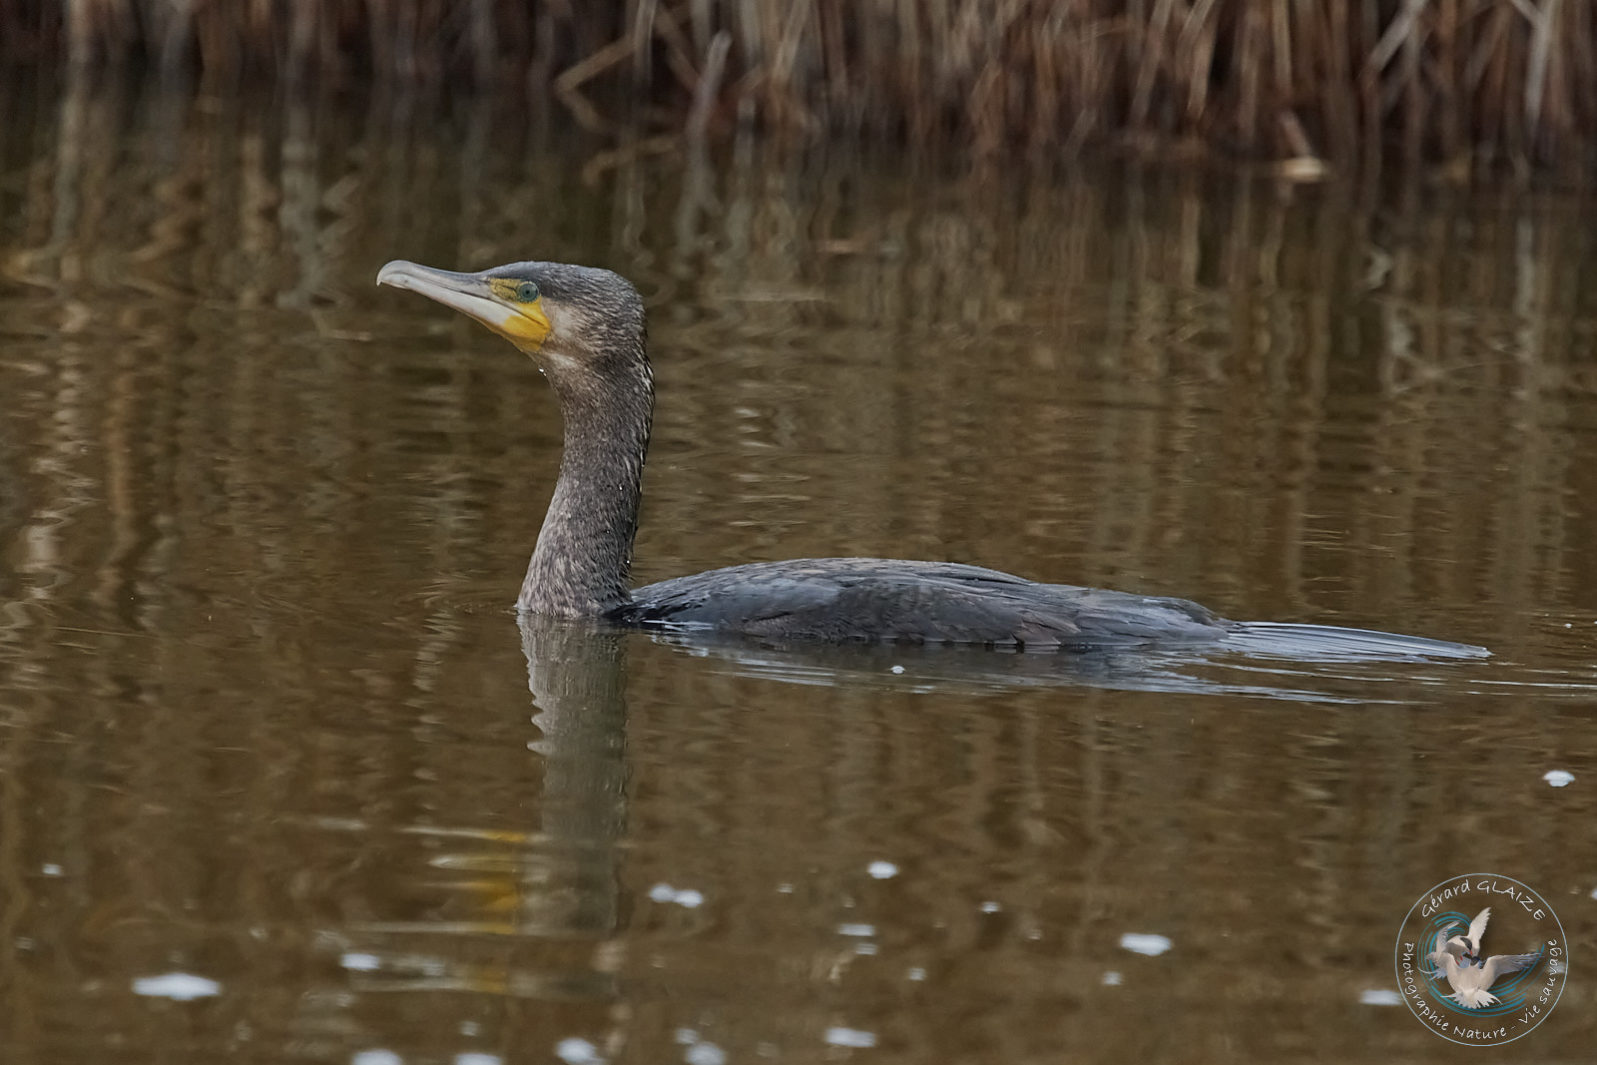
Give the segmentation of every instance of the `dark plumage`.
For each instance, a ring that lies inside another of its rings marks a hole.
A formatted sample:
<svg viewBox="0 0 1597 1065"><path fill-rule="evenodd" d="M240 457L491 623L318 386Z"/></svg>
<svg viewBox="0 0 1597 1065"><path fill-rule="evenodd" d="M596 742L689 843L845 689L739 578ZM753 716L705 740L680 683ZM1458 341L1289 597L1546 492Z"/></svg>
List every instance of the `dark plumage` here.
<svg viewBox="0 0 1597 1065"><path fill-rule="evenodd" d="M635 590L632 603L617 611L617 618L633 624L694 625L777 638L839 641L859 639L923 643L979 643L1031 649L1085 648L1135 644L1214 642L1235 627L1196 603L1178 599L1144 597L1104 590L1033 582L1003 572L961 564L861 558L831 558L735 566L657 583Z"/></svg>
<svg viewBox="0 0 1597 1065"><path fill-rule="evenodd" d="M383 267L377 281L419 292L479 320L532 357L555 389L564 421L565 447L558 480L517 604L517 610L572 618L606 618L621 624L748 634L772 639L976 644L1031 649L1210 644L1248 634L1282 643L1290 635L1312 637L1340 649L1374 642L1389 654L1478 656L1481 648L1354 630L1225 621L1193 602L1063 585L1041 584L994 570L952 563L856 558L811 559L735 566L627 590L653 396L642 301L630 282L607 270L529 261L464 275L396 260Z"/></svg>

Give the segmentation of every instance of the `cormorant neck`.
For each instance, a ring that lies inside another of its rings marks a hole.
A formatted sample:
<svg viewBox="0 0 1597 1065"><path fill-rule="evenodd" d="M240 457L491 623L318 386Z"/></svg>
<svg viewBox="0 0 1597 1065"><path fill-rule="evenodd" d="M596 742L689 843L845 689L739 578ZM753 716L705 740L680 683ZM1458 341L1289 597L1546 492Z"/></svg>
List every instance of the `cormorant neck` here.
<svg viewBox="0 0 1597 1065"><path fill-rule="evenodd" d="M641 479L652 417L652 384L648 366L639 353L638 361L616 360L606 368L575 378L559 371L547 373L559 401L563 423L564 447L558 480L517 603L517 610L571 618L601 616L629 602L629 570L637 519Z"/></svg>

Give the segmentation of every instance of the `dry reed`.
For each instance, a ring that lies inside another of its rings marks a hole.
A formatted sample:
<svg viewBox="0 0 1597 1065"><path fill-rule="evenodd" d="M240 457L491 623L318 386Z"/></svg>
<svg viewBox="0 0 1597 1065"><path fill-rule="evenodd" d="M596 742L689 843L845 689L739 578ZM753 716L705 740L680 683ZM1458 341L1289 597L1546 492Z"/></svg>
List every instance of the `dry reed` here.
<svg viewBox="0 0 1597 1065"><path fill-rule="evenodd" d="M15 0L0 7L0 54L54 63L143 65L173 79L196 73L209 82L334 80L437 84L447 78L501 91L508 82L561 100L585 125L604 129L644 114L650 121L713 131L744 120L772 129L895 137L916 145L950 139L983 154L1069 151L1088 143L1195 144L1315 173L1320 160L1439 162L1461 177L1481 166L1585 164L1597 121L1597 95L1587 91L1597 70L1597 14L1591 5L1560 0L1300 0L1291 4L1222 0L629 0L619 5L497 0L262 0L247 5L176 0Z"/></svg>

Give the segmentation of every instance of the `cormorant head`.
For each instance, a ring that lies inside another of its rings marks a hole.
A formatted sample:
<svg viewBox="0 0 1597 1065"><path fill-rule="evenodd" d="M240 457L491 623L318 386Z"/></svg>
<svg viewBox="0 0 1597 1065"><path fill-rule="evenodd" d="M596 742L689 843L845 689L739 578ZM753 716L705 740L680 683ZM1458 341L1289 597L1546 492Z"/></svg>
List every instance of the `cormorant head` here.
<svg viewBox="0 0 1597 1065"><path fill-rule="evenodd" d="M508 340L550 372L585 370L590 372L621 369L616 364L643 360L644 308L638 292L624 277L604 269L548 262L513 263L474 273L456 273L395 259L381 268L376 283L412 290L474 318Z"/></svg>

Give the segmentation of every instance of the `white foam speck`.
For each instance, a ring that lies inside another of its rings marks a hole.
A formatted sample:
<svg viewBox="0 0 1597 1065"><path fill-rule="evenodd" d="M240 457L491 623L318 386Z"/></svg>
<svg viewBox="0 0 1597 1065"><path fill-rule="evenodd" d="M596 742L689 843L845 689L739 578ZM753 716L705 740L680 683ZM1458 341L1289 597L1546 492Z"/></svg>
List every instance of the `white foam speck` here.
<svg viewBox="0 0 1597 1065"><path fill-rule="evenodd" d="M1386 1006L1396 1006L1402 1003L1402 997L1396 990L1388 989L1365 989L1360 992L1359 1001L1363 1005Z"/></svg>
<svg viewBox="0 0 1597 1065"><path fill-rule="evenodd" d="M837 929L838 933L845 936L858 937L869 937L876 934L875 926L867 923L845 923L839 925Z"/></svg>
<svg viewBox="0 0 1597 1065"><path fill-rule="evenodd" d="M683 1059L689 1065L725 1065L727 1058L726 1052L712 1042L698 1042L688 1049Z"/></svg>
<svg viewBox="0 0 1597 1065"><path fill-rule="evenodd" d="M452 1065L503 1065L503 1058L495 1054L483 1052L462 1052L455 1055Z"/></svg>
<svg viewBox="0 0 1597 1065"><path fill-rule="evenodd" d="M1573 774L1565 770L1551 770L1544 774L1542 779L1554 787L1564 787L1573 782L1574 778Z"/></svg>
<svg viewBox="0 0 1597 1065"><path fill-rule="evenodd" d="M1155 934L1125 933L1120 939L1119 944L1123 949L1148 956L1159 956L1172 948L1172 941L1164 936Z"/></svg>
<svg viewBox="0 0 1597 1065"><path fill-rule="evenodd" d="M895 665L891 667L891 673L900 675L905 673L905 668L901 665Z"/></svg>
<svg viewBox="0 0 1597 1065"><path fill-rule="evenodd" d="M1101 983L1105 986L1120 986L1124 980L1121 972L1112 970L1104 972Z"/></svg>
<svg viewBox="0 0 1597 1065"><path fill-rule="evenodd" d="M1001 905L996 901L988 900L981 903L980 909L982 913L991 914L1001 911Z"/></svg>
<svg viewBox="0 0 1597 1065"><path fill-rule="evenodd" d="M161 997L179 1001L185 1001L219 995L222 986L215 981L188 973L173 972L155 976L135 978L132 987L135 994L152 997Z"/></svg>
<svg viewBox="0 0 1597 1065"><path fill-rule="evenodd" d="M402 1058L396 1053L386 1049L379 1048L358 1051L352 1055L350 1061L351 1065L402 1065Z"/></svg>
<svg viewBox="0 0 1597 1065"><path fill-rule="evenodd" d="M830 1045L843 1047L860 1048L874 1047L876 1043L875 1033L867 1031L835 1026L827 1029L823 1037L825 1042Z"/></svg>
<svg viewBox="0 0 1597 1065"><path fill-rule="evenodd" d="M604 1060L593 1043L579 1037L567 1037L556 1044L555 1055L568 1065L600 1065Z"/></svg>
<svg viewBox="0 0 1597 1065"><path fill-rule="evenodd" d="M855 945L854 951L856 955L869 956L873 956L877 954L878 950L877 944L870 942L860 942Z"/></svg>
<svg viewBox="0 0 1597 1065"><path fill-rule="evenodd" d="M792 894L794 891L794 885L790 883L782 883L777 886L778 893L787 894Z"/></svg>
<svg viewBox="0 0 1597 1065"><path fill-rule="evenodd" d="M59 877L65 874L62 865L54 863L46 863L41 866L41 874L48 877Z"/></svg>
<svg viewBox="0 0 1597 1065"><path fill-rule="evenodd" d="M689 1046L699 1041L699 1036L696 1030L684 1027L676 1029L674 1036L676 1042L680 1045Z"/></svg>
<svg viewBox="0 0 1597 1065"><path fill-rule="evenodd" d="M878 860L870 863L867 869L868 874L874 879L889 879L897 875L899 869L894 863L883 860Z"/></svg>
<svg viewBox="0 0 1597 1065"><path fill-rule="evenodd" d="M906 974L906 978L911 981L920 982L926 980L926 970L921 967L911 967Z"/></svg>
<svg viewBox="0 0 1597 1065"><path fill-rule="evenodd" d="M341 956L340 962L343 968L354 971L369 972L378 970L380 966L380 959L375 955L367 953L353 952L347 952Z"/></svg>
<svg viewBox="0 0 1597 1065"><path fill-rule="evenodd" d="M651 900L661 904L672 903L688 908L696 908L704 903L705 897L700 891L693 889L675 889L670 884L659 883L650 888L648 896Z"/></svg>

